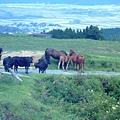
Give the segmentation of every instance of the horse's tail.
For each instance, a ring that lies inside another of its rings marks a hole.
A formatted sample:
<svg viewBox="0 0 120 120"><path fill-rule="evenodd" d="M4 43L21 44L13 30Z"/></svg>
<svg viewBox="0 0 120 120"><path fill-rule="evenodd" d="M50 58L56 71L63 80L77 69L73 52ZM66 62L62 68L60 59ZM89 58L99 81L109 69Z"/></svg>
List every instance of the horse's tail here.
<svg viewBox="0 0 120 120"><path fill-rule="evenodd" d="M80 69L83 70L84 73L84 70L85 58L83 55L76 56L78 57L78 60L80 64L78 65L80 65Z"/></svg>
<svg viewBox="0 0 120 120"><path fill-rule="evenodd" d="M77 58L78 62L84 65L85 61L85 57L82 55L77 55Z"/></svg>

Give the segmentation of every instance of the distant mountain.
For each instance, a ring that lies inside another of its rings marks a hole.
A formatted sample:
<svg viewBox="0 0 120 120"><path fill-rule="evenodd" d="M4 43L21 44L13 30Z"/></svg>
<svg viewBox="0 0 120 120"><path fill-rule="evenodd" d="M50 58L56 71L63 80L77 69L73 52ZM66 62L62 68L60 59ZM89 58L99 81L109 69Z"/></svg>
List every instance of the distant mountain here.
<svg viewBox="0 0 120 120"><path fill-rule="evenodd" d="M88 5L100 5L111 4L120 5L120 0L98 0L100 1L96 0L49 0L51 1L45 0L0 0L0 4L5 3L5 4L8 3L13 3L11 4L20 3L38 3L53 4L73 4Z"/></svg>

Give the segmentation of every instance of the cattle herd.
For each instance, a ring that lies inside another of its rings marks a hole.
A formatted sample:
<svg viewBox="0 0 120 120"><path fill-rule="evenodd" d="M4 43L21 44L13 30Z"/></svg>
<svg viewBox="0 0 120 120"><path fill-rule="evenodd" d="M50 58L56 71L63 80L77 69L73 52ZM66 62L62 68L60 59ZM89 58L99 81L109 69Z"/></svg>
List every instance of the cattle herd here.
<svg viewBox="0 0 120 120"><path fill-rule="evenodd" d="M73 68L77 70L77 65L79 65L79 70L81 69L84 73L84 69L85 57L83 55L79 55L77 54L72 50L71 49L69 55L64 51L63 50L59 51L56 50L52 48L47 48L45 51L45 57L40 58L35 64L34 62L34 67L39 69L39 74L40 72L42 73L46 72L47 67L48 69L48 64L51 64L50 60L50 56L51 57L58 60L58 69L62 68L64 71L64 69L68 69L69 66L71 62L71 60L75 68ZM14 69L14 72L18 72L18 67L25 67L25 73L28 74L28 70L31 65L32 62L33 64L33 57L29 56L30 57L26 56L28 57L14 56L15 57L8 56L3 59L3 63L4 69L6 72L10 72L10 69ZM4 49L0 48L0 61L1 59L1 58L3 50Z"/></svg>

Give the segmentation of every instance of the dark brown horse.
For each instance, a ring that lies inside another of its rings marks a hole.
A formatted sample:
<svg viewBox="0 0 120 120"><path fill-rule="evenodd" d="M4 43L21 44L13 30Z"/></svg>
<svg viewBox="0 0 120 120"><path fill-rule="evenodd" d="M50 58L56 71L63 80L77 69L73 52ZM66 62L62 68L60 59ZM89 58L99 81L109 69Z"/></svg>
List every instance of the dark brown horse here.
<svg viewBox="0 0 120 120"><path fill-rule="evenodd" d="M70 50L70 54L69 54L72 58L73 66L74 64L74 69L77 70L77 65L79 65L79 70L82 70L84 73L84 71L85 57L83 55L79 55L77 54L72 50Z"/></svg>
<svg viewBox="0 0 120 120"><path fill-rule="evenodd" d="M64 51L63 50L59 51L56 50L52 48L47 48L45 51L45 57L48 62L49 65L50 63L50 57L54 57L52 58L59 60L60 56L62 55L66 55L68 54Z"/></svg>

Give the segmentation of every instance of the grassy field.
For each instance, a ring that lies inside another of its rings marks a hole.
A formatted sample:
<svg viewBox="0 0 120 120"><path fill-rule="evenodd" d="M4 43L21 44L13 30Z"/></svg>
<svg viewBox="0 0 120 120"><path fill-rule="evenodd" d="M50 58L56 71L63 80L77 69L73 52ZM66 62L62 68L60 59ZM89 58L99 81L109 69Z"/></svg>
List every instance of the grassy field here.
<svg viewBox="0 0 120 120"><path fill-rule="evenodd" d="M0 120L104 120L112 120L119 119L120 115L119 113L120 111L120 105L119 98L120 92L117 90L120 90L120 77L114 76L110 77L100 76L82 76L80 75L76 76L54 75L37 74L35 75L29 75L30 78L22 78L24 82L20 82L11 76L7 75L0 75Z"/></svg>
<svg viewBox="0 0 120 120"><path fill-rule="evenodd" d="M116 41L102 41L86 39L58 39L46 38L34 37L27 35L1 35L0 38L0 45L3 49L3 54L6 52L11 52L24 50L22 51L31 51L33 52L40 51L44 53L45 49L49 47L53 48L57 50L65 50L68 54L71 48L73 50L78 54L82 54L85 56L86 60L85 70L100 71L98 70L107 71L115 71L120 72L120 42ZM48 69L57 69L57 61L52 59L52 63L49 67ZM69 69L73 69L72 65ZM9 55L11 55L10 53Z"/></svg>
<svg viewBox="0 0 120 120"><path fill-rule="evenodd" d="M0 74L0 120L118 120L120 117L120 76L114 76L92 75L69 75L35 74L28 74L28 78L20 77L23 81L21 82L14 78L13 76L4 74ZM5 36L1 35L0 38L0 45L3 49L3 57L5 53L6 54L13 55L14 52L24 51L31 51L35 53L39 51L43 53L47 47L51 47L60 50L62 49L69 53L69 50L72 49L77 53L85 55L86 61L85 69L88 70L99 71L97 70L112 71L120 71L120 42L99 41L82 39L63 39L63 40L47 38L43 38L20 35L11 35ZM57 69L57 61L52 58L52 64L47 69ZM71 65L70 69L73 69ZM29 52L24 53L29 54Z"/></svg>

